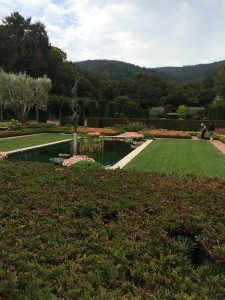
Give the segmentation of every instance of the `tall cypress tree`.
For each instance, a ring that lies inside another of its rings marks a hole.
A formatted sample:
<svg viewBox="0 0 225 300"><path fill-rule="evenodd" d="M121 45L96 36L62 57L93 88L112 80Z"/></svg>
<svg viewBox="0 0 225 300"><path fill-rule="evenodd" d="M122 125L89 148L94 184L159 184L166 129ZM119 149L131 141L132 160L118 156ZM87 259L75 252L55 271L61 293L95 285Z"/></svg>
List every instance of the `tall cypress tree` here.
<svg viewBox="0 0 225 300"><path fill-rule="evenodd" d="M24 19L18 12L14 12L9 16L4 18L0 27L0 64L5 71L14 73L25 72L29 75L33 77L43 76L43 75L48 73L48 62L50 50L51 48L45 27L42 23L39 22L31 23L31 18Z"/></svg>

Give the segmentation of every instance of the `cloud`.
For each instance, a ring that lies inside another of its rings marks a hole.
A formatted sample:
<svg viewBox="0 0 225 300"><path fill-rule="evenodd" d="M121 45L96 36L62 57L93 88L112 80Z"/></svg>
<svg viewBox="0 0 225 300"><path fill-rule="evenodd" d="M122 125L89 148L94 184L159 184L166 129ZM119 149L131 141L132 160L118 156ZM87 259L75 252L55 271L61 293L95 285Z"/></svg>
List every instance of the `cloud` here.
<svg viewBox="0 0 225 300"><path fill-rule="evenodd" d="M189 64L206 63L224 59L225 37L225 2L221 0L137 0L65 0L31 0L8 1L2 0L0 6L0 18L4 17L15 11L19 11L24 17L32 16L34 20L39 20L45 24L51 44L60 48L67 53L68 60L77 61L89 59L111 59L123 61L146 67L152 67L169 65L180 66Z"/></svg>

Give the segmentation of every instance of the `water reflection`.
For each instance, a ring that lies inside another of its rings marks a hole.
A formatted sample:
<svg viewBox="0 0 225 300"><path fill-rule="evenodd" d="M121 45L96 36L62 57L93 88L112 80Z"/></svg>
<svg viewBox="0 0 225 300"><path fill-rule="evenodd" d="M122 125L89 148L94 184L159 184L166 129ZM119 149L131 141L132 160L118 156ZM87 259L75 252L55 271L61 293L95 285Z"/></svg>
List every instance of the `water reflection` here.
<svg viewBox="0 0 225 300"><path fill-rule="evenodd" d="M80 152L78 148L78 153L83 155L85 154L94 159L98 162L105 166L110 165L112 166L125 156L130 153L133 149L131 148L129 143L127 143L120 141L110 141L104 140L104 147L102 147L101 151L89 151L84 154L85 150ZM32 161L36 161L40 162L47 163L51 162L49 158L57 158L59 163L61 162L70 155L70 143L68 142L66 143L52 146L47 148L34 150L24 153L20 153L9 157L8 159L11 160Z"/></svg>

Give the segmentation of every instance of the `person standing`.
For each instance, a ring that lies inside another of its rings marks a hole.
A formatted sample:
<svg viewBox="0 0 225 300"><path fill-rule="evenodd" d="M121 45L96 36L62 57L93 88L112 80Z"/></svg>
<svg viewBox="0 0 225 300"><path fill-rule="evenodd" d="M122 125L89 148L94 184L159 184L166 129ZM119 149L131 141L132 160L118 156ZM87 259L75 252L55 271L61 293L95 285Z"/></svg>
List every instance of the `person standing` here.
<svg viewBox="0 0 225 300"><path fill-rule="evenodd" d="M210 140L213 140L213 136L215 131L215 128L214 123L210 123L208 130L208 132Z"/></svg>
<svg viewBox="0 0 225 300"><path fill-rule="evenodd" d="M201 122L201 134L200 138L203 139L205 138L206 127L203 122L202 124Z"/></svg>

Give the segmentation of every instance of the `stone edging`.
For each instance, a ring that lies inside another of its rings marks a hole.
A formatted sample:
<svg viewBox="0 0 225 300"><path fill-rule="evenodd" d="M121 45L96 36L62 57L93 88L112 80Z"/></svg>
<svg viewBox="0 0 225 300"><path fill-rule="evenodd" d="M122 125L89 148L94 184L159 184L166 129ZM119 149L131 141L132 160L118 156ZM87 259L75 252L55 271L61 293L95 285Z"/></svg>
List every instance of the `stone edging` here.
<svg viewBox="0 0 225 300"><path fill-rule="evenodd" d="M128 163L137 155L147 146L154 140L148 140L146 141L141 145L131 152L126 156L110 168L114 170L118 168L122 168Z"/></svg>

